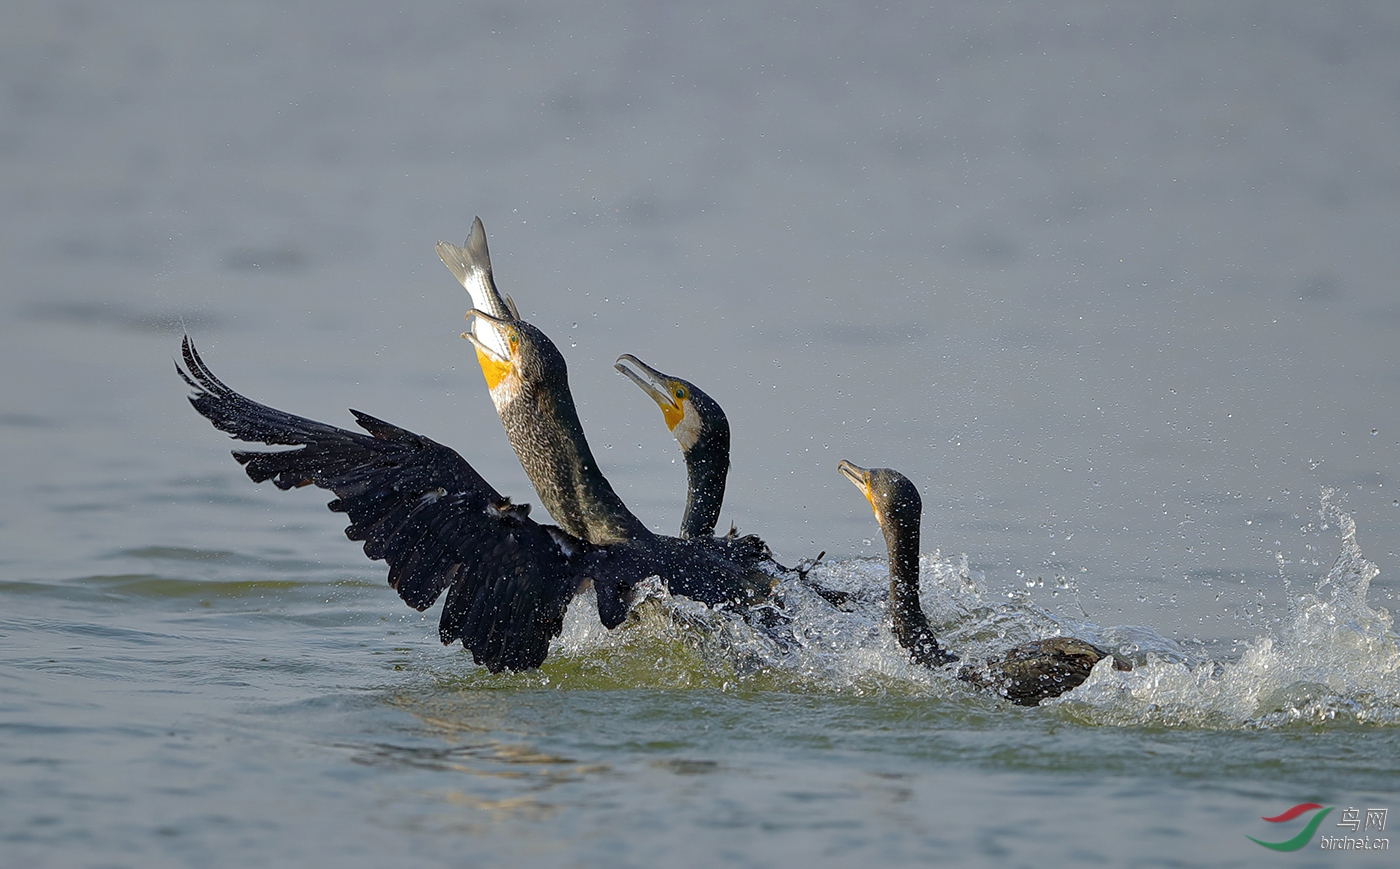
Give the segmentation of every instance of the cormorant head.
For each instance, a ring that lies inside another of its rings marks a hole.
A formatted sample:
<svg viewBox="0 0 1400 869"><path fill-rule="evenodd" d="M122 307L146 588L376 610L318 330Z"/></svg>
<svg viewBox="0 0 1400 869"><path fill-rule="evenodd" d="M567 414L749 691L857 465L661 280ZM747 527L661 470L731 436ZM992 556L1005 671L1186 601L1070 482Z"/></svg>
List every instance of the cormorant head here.
<svg viewBox="0 0 1400 869"><path fill-rule="evenodd" d="M688 381L667 375L652 368L630 354L625 354L616 361L615 368L643 389L660 406L665 423L686 454L704 437L707 441L722 437L726 455L728 450L729 428L727 418L718 403Z"/></svg>
<svg viewBox="0 0 1400 869"><path fill-rule="evenodd" d="M898 471L884 468L864 469L843 459L838 466L839 472L856 486L870 503L891 550L896 550L895 542L905 540L912 534L916 545L922 507L920 494L914 484Z"/></svg>
<svg viewBox="0 0 1400 869"><path fill-rule="evenodd" d="M550 339L534 326L514 316L501 318L473 308L466 313L472 327L461 335L474 345L478 361L498 411L515 399L541 388L561 387L567 391L567 368L564 358Z"/></svg>

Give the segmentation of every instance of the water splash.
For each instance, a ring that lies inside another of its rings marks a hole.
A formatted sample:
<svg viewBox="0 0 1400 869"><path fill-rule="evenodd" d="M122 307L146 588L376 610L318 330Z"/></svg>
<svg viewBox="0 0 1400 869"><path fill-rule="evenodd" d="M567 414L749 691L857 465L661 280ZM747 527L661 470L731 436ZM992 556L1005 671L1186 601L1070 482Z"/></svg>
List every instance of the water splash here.
<svg viewBox="0 0 1400 869"><path fill-rule="evenodd" d="M989 592L982 574L970 568L966 556L953 559L935 553L921 557L921 591L925 609L939 636L965 660L989 657L1019 643L1060 635L1086 640L1135 663L1132 672L1115 671L1107 660L1077 689L1044 705L1050 712L1087 724L1245 729L1343 721L1400 725L1400 647L1389 612L1368 605L1366 592L1380 569L1365 558L1357 542L1355 524L1329 489L1322 494L1323 521L1341 532L1341 552L1311 592L1292 597L1288 618L1267 633L1245 640L1238 658L1215 657L1201 644L1185 646L1145 626L1103 625L1043 609L1021 594L1009 599ZM570 608L563 631L542 671L511 678L553 687L754 690L773 690L861 695L889 693L980 703L1000 703L957 681L953 674L913 665L894 639L886 617L887 567L884 559L860 558L816 565L804 579L786 578L777 585L773 603L743 611L716 610L669 594L654 580L642 587L626 626L610 632L599 623L589 592ZM839 607L827 600L833 590L845 596Z"/></svg>
<svg viewBox="0 0 1400 869"><path fill-rule="evenodd" d="M1335 491L1324 488L1321 501L1322 518L1341 532L1341 550L1328 572L1318 580L1314 591L1291 598L1288 618L1272 633L1249 641L1237 661L1170 662L1156 656L1130 674L1097 669L1083 686L1057 702L1087 720L1102 723L1141 723L1211 727L1267 728L1298 724L1320 724L1336 720L1389 725L1400 724L1400 644L1388 611L1367 604L1367 590L1380 569L1365 558L1357 542L1354 519L1338 505Z"/></svg>

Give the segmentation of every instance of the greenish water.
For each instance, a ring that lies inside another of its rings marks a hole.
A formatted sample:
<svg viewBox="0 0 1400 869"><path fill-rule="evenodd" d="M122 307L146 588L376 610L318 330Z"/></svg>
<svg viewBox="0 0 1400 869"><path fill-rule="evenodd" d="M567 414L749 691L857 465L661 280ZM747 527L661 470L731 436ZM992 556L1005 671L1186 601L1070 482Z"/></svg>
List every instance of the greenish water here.
<svg viewBox="0 0 1400 869"><path fill-rule="evenodd" d="M740 656L742 621L723 636L713 615L683 601L648 600L635 623L608 635L581 601L551 661L539 672L493 677L436 643L432 616L404 615L367 569L168 547L145 547L115 554L111 562L160 565L159 573L116 573L62 581L6 583L3 621L5 851L26 865L249 864L415 862L656 865L840 863L850 860L1016 864L1248 865L1261 859L1244 835L1268 836L1256 818L1304 800L1387 806L1400 770L1400 708L1393 634L1389 661L1355 656L1359 632L1331 620L1329 645L1267 661L1224 660L1210 677L1158 659L1040 709L1012 707L909 667L868 614L805 611L811 655ZM826 566L825 582L865 584L882 565L858 561ZM1246 702L1243 719L1219 689L1281 684ZM1034 614L1003 610L973 633L996 634L990 624L1035 625ZM956 568L939 561L925 570L931 597L959 597L937 582ZM1310 678L1271 671L1312 667ZM1308 678L1347 684L1333 690Z"/></svg>
<svg viewBox="0 0 1400 869"><path fill-rule="evenodd" d="M1400 652L1392 620L1400 522L1400 307L1395 298L1400 18L1389 5L703 6L418 3L411 9L322 3L199 5L135 0L9 5L0 15L0 648L0 863L19 866L1058 866L1393 866L1391 853L1322 851L1346 809L1400 808ZM621 631L605 633L581 599L540 672L492 677L437 641L436 614L407 611L315 493L254 487L226 453L232 445L190 410L172 366L184 330L227 383L261 401L344 426L353 406L456 447L502 492L533 501L460 333L466 297L432 253L435 240L460 241L476 213L486 222L498 282L562 349L593 448L622 497L659 532L678 526L685 475L653 405L611 368L623 352L697 382L724 405L734 427L734 464L722 520L763 535L786 564L827 551L819 579L857 595L849 612L787 585L788 635L656 594ZM1110 645L1136 661L1040 709L1014 708L906 663L882 622L883 549L868 508L834 469L840 459L904 470L924 491L924 595L940 634L965 655L1064 630ZM1263 822L1303 801L1333 808L1307 849L1280 855L1248 840L1284 841L1307 821Z"/></svg>

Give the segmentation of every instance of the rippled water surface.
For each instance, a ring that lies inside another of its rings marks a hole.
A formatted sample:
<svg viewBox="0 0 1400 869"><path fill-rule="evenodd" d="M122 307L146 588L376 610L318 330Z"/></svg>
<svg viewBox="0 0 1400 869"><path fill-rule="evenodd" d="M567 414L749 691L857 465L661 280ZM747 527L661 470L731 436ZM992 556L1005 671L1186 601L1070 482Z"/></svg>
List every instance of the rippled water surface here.
<svg viewBox="0 0 1400 869"><path fill-rule="evenodd" d="M325 3L204 5L41 3L0 10L0 456L0 851L7 864L36 866L487 865L1394 865L1391 854L1320 850L1345 808L1400 809L1400 648L1391 618L1400 527L1400 244L1400 16L1389 5L917 6L418 4L404 10ZM581 598L541 671L494 677L437 641L436 614L405 609L315 492L254 487L227 454L230 443L190 410L171 364L185 330L229 385L270 404L346 426L353 406L457 447L499 490L533 501L460 333L467 298L433 254L435 240L461 241L474 214L486 221L498 283L562 349L592 446L622 497L658 531L674 531L682 511L685 472L652 404L610 366L621 352L698 383L726 407L735 434L724 521L764 535L785 564L827 553L813 577L854 597L838 610L793 581L777 589L791 624L781 636L653 589L624 628L607 633ZM924 492L923 598L942 637L967 656L1062 632L1107 645L1135 662L1038 709L1014 707L907 663L884 625L884 548L867 505L834 470L840 459L902 469ZM1288 839L1304 824L1260 820L1307 801L1334 808L1306 849L1282 856L1248 841Z"/></svg>

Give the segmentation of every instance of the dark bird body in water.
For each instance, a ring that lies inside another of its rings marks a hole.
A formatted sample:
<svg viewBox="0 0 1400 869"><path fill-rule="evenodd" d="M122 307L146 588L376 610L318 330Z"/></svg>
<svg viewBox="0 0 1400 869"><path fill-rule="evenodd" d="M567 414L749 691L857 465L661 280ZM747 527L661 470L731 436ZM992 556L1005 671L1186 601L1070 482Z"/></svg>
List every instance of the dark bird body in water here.
<svg viewBox="0 0 1400 869"><path fill-rule="evenodd" d="M838 470L862 491L871 506L887 543L890 575L889 606L894 635L915 663L937 668L960 659L938 643L919 601L919 560L921 497L912 483L899 472L888 469L864 469L842 460ZM1096 663L1110 654L1086 642L1070 637L1056 637L1024 643L984 662L962 664L957 671L958 678L991 691L1018 704L1031 706L1069 691L1083 683ZM1114 669L1127 670L1130 665L1114 656Z"/></svg>

